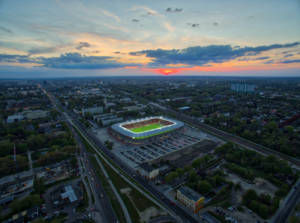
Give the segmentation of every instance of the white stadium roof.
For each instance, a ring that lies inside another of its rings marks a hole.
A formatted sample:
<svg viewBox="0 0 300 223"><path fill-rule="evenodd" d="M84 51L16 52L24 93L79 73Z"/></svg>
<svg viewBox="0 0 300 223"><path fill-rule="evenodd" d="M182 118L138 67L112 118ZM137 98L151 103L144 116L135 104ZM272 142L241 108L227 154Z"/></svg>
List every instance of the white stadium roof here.
<svg viewBox="0 0 300 223"><path fill-rule="evenodd" d="M184 123L179 121L163 117L146 117L148 118L139 119L127 122L124 122L112 125L112 129L122 134L123 135L131 138L148 137L152 135L158 134L161 133L175 129L179 128L184 126ZM155 129L146 131L145 132L135 133L124 127L121 125L135 123L148 120L152 120L150 119L162 119L173 123L175 123L170 125Z"/></svg>

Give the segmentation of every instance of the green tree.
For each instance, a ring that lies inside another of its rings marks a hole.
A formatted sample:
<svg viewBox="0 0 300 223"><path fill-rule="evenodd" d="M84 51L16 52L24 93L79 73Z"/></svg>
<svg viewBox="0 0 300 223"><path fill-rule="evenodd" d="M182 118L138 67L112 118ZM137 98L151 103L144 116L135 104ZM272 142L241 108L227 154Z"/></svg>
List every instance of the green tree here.
<svg viewBox="0 0 300 223"><path fill-rule="evenodd" d="M197 159L192 162L192 167L195 168L199 167L200 166L200 162L199 159Z"/></svg>
<svg viewBox="0 0 300 223"><path fill-rule="evenodd" d="M279 128L277 127L279 126L276 122L269 122L267 126L270 131L272 131Z"/></svg>
<svg viewBox="0 0 300 223"><path fill-rule="evenodd" d="M73 166L76 166L77 162L77 158L75 157L74 157L70 160L70 164Z"/></svg>
<svg viewBox="0 0 300 223"><path fill-rule="evenodd" d="M98 125L101 126L103 126L103 123L101 119L99 119Z"/></svg>
<svg viewBox="0 0 300 223"><path fill-rule="evenodd" d="M250 203L250 206L252 210L257 211L259 210L260 205L258 201L254 200L253 199Z"/></svg>
<svg viewBox="0 0 300 223"><path fill-rule="evenodd" d="M185 165L183 169L183 170L185 173L188 172L193 169L191 166L187 165Z"/></svg>
<svg viewBox="0 0 300 223"><path fill-rule="evenodd" d="M197 174L195 171L191 171L193 172L190 172L189 176L189 180L192 182L194 182L196 180Z"/></svg>
<svg viewBox="0 0 300 223"><path fill-rule="evenodd" d="M177 168L176 171L178 175L178 176L182 176L184 173L184 172L181 168Z"/></svg>
<svg viewBox="0 0 300 223"><path fill-rule="evenodd" d="M84 116L88 119L92 119L92 115L91 112L86 112L85 114L84 112Z"/></svg>
<svg viewBox="0 0 300 223"><path fill-rule="evenodd" d="M44 221L43 218L38 218L40 219L37 219L31 222L34 223L45 223L45 219Z"/></svg>
<svg viewBox="0 0 300 223"><path fill-rule="evenodd" d="M208 181L204 180L203 181L199 181L197 187L200 192L200 193L204 194L212 190L212 186Z"/></svg>
<svg viewBox="0 0 300 223"><path fill-rule="evenodd" d="M268 217L269 213L269 209L267 205L263 204L262 203L259 207L259 213L261 217L266 218Z"/></svg>

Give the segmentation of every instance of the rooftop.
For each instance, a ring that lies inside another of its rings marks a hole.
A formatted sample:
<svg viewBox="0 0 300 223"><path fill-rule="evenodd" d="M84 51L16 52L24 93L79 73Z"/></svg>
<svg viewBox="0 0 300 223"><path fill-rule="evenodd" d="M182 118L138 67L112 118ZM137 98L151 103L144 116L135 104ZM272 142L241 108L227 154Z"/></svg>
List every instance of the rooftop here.
<svg viewBox="0 0 300 223"><path fill-rule="evenodd" d="M191 200L195 201L195 202L199 200L199 199L203 197L203 196L193 190L186 186L183 186L178 189L183 195Z"/></svg>

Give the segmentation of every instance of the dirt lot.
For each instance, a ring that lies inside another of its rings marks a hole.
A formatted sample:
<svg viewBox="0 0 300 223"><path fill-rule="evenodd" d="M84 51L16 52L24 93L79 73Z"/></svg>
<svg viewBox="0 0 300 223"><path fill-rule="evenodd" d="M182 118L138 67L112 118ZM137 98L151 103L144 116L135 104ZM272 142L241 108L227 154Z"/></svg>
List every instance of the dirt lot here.
<svg viewBox="0 0 300 223"><path fill-rule="evenodd" d="M161 159L167 160L167 159L177 167L183 168L186 165L191 165L192 162L197 158L199 158L209 153L212 153L215 147L216 147L221 143L219 142L215 142L208 140L203 140L193 145L183 148L177 150L173 152L157 158L149 162L151 164L149 165L160 162Z"/></svg>
<svg viewBox="0 0 300 223"><path fill-rule="evenodd" d="M242 188L235 191L234 186L229 198L224 201L217 204L216 206L218 210L221 210L240 223L241 222L253 222L257 221L264 222L269 222L264 220L256 214L247 212L248 208L242 205L242 197L248 189L252 189L256 190L258 195L262 193L269 194L273 199L274 193L278 188L269 182L261 178L256 178L253 184L246 180L241 178L237 174L228 173L227 179L236 183L240 182ZM240 212L236 210L230 211L221 207L222 204L229 201L236 209L239 205L244 208L245 212ZM197 213L199 215L205 211L213 211L213 206L208 206L210 207L206 207ZM212 172L215 168L211 170ZM223 170L223 168L219 168ZM216 212L213 213L217 214Z"/></svg>

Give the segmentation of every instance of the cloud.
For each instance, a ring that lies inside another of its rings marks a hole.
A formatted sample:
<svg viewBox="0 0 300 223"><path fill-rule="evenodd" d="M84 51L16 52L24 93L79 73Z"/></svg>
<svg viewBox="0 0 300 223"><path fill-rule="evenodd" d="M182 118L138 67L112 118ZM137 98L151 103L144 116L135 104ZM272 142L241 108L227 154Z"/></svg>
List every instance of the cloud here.
<svg viewBox="0 0 300 223"><path fill-rule="evenodd" d="M114 53L116 54L120 54L120 52L118 51L116 52Z"/></svg>
<svg viewBox="0 0 300 223"><path fill-rule="evenodd" d="M252 59L252 61L265 60L271 58L269 57L257 57L259 58Z"/></svg>
<svg viewBox="0 0 300 223"><path fill-rule="evenodd" d="M276 44L268 46L246 47L241 48L233 47L229 45L212 45L203 47L199 46L190 47L183 49L179 49L165 50L161 49L153 50L146 50L128 53L133 56L140 56L144 55L152 60L149 64L149 66L162 66L170 64L183 64L193 66L206 66L212 63L222 63L228 61L233 60L239 57L248 56L258 55L262 52L267 51L274 49L294 47L300 44L299 41L291 44Z"/></svg>
<svg viewBox="0 0 300 223"><path fill-rule="evenodd" d="M192 27L200 26L199 25L199 24L193 24Z"/></svg>
<svg viewBox="0 0 300 223"><path fill-rule="evenodd" d="M300 60L287 60L279 62L280 63L286 64L293 63L300 63Z"/></svg>
<svg viewBox="0 0 300 223"><path fill-rule="evenodd" d="M169 8L165 11L168 12L181 12L183 9L179 9L177 8L173 11L172 10L172 8Z"/></svg>
<svg viewBox="0 0 300 223"><path fill-rule="evenodd" d="M219 24L215 22L212 24L217 25Z"/></svg>
<svg viewBox="0 0 300 223"><path fill-rule="evenodd" d="M300 54L300 52L298 52L297 55Z"/></svg>
<svg viewBox="0 0 300 223"><path fill-rule="evenodd" d="M134 22L139 22L139 20L135 19L131 20Z"/></svg>
<svg viewBox="0 0 300 223"><path fill-rule="evenodd" d="M293 56L293 54L286 54L283 58L289 57Z"/></svg>
<svg viewBox="0 0 300 223"><path fill-rule="evenodd" d="M263 63L265 64L273 64L274 62L274 60L269 60L265 62Z"/></svg>
<svg viewBox="0 0 300 223"><path fill-rule="evenodd" d="M249 58L244 57L244 58L237 59L237 61L247 61L247 62L251 59Z"/></svg>
<svg viewBox="0 0 300 223"><path fill-rule="evenodd" d="M147 15L156 15L154 13L148 12Z"/></svg>
<svg viewBox="0 0 300 223"><path fill-rule="evenodd" d="M13 34L13 32L11 30L4 27L0 26L0 30L5 32L8 33Z"/></svg>
<svg viewBox="0 0 300 223"><path fill-rule="evenodd" d="M68 53L62 54L58 57L51 57L47 58L43 57L32 57L25 55L12 55L0 54L0 62L9 62L30 63L39 64L39 67L53 68L58 69L87 69L91 70L96 69L104 69L121 68L131 66L139 67L142 65L138 64L121 63L116 61L117 58L112 57L108 56L88 56L82 55L76 52L74 53Z"/></svg>
<svg viewBox="0 0 300 223"><path fill-rule="evenodd" d="M87 42L79 42L79 45L75 48L78 50L80 50L85 47L90 47L91 45Z"/></svg>

